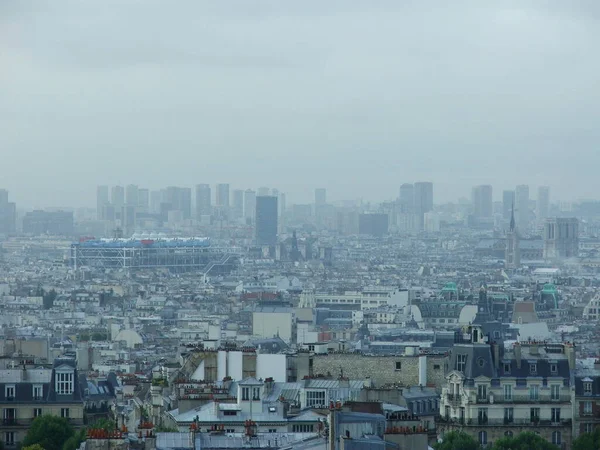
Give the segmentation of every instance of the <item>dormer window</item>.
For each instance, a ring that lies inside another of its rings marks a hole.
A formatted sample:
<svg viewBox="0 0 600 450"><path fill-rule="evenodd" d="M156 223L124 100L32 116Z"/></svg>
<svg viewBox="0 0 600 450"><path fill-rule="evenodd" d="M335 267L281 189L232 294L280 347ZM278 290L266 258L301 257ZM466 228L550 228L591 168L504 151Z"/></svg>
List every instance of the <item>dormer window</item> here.
<svg viewBox="0 0 600 450"><path fill-rule="evenodd" d="M509 362L505 362L504 365L504 374L510 374L511 372L511 364Z"/></svg>
<svg viewBox="0 0 600 450"><path fill-rule="evenodd" d="M534 375L537 374L537 364L535 363L530 363L530 374Z"/></svg>
<svg viewBox="0 0 600 450"><path fill-rule="evenodd" d="M67 372L56 372L55 377L56 378L55 387L56 393L60 395L71 395L74 390L74 372L71 371Z"/></svg>
<svg viewBox="0 0 600 450"><path fill-rule="evenodd" d="M592 393L592 382L585 382L583 383L584 389L584 394L587 395L591 395Z"/></svg>
<svg viewBox="0 0 600 450"><path fill-rule="evenodd" d="M551 364L550 365L550 369L551 373L556 374L557 372L557 364L553 363Z"/></svg>
<svg viewBox="0 0 600 450"><path fill-rule="evenodd" d="M15 385L6 385L5 388L5 398L8 400L14 400L15 394Z"/></svg>
<svg viewBox="0 0 600 450"><path fill-rule="evenodd" d="M252 399L253 401L257 401L260 400L260 389L259 387L255 387L254 389L253 387L253 394Z"/></svg>
<svg viewBox="0 0 600 450"><path fill-rule="evenodd" d="M250 388L246 387L243 387L242 390L242 401L248 401L249 399L249 394Z"/></svg>

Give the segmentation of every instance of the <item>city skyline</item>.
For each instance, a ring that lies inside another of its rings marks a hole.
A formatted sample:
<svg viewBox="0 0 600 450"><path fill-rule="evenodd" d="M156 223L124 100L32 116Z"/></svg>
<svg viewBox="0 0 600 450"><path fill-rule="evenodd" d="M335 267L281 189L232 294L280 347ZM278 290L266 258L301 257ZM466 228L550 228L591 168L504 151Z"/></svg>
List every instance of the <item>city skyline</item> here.
<svg viewBox="0 0 600 450"><path fill-rule="evenodd" d="M0 146L4 153L0 185L11 191L17 204L34 206L88 205L96 184L138 184L154 189L162 185L215 184L226 180L244 187L259 184L262 178L288 194L292 202L307 202L312 195L306 179L328 189L330 199L364 198L374 201L392 198L402 181L432 180L438 188L438 202L469 196L472 185L492 184L497 192L520 184L551 185L557 200L597 196L593 181L600 157L595 144L600 140L596 119L600 115L596 77L599 62L593 57L600 30L595 24L596 4L549 5L528 0L509 5L465 1L448 8L433 8L417 2L302 2L302 6L259 0L254 9L185 1L177 9L160 2L104 2L101 8L86 2L55 2L42 8L26 2L0 3L0 66L11 68L0 73ZM377 33L363 33L365 27L376 27Z"/></svg>

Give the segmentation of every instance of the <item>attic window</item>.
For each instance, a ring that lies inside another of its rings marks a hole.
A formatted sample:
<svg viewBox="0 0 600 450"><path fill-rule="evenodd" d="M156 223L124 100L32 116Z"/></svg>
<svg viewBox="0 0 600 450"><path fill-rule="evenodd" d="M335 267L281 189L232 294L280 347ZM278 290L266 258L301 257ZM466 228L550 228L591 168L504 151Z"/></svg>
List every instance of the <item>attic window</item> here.
<svg viewBox="0 0 600 450"><path fill-rule="evenodd" d="M484 367L485 363L485 360L483 358L479 358L478 361L478 365L480 368Z"/></svg>
<svg viewBox="0 0 600 450"><path fill-rule="evenodd" d="M537 374L537 365L536 363L532 363L528 366L530 366L530 374Z"/></svg>
<svg viewBox="0 0 600 450"><path fill-rule="evenodd" d="M551 373L557 373L557 364L553 363L550 365L550 369Z"/></svg>
<svg viewBox="0 0 600 450"><path fill-rule="evenodd" d="M511 364L509 362L505 362L504 365L504 374L510 374L511 372Z"/></svg>
<svg viewBox="0 0 600 450"><path fill-rule="evenodd" d="M275 413L277 409L275 408L277 407L272 406L270 407L268 408L270 409L268 409L270 413Z"/></svg>

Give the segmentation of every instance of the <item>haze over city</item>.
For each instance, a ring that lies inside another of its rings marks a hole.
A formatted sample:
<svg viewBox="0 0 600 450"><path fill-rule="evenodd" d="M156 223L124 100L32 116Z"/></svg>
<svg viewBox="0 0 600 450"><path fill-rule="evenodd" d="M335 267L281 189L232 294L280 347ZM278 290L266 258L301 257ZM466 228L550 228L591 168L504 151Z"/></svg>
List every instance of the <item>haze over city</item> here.
<svg viewBox="0 0 600 450"><path fill-rule="evenodd" d="M599 59L595 57L600 40L599 3L591 1L551 2L515 1L499 4L471 1L431 4L409 1L207 2L114 1L0 2L0 144L2 159L0 184L21 207L94 206L95 185L139 184L156 190L162 186L228 182L234 187L277 186L293 202L310 202L314 186L325 186L332 201L360 198L372 201L393 200L401 183L428 180L435 182L437 203L469 196L472 185L493 184L495 201L503 190L522 184L552 186L554 201L596 196L595 170L600 162L598 118L600 114Z"/></svg>

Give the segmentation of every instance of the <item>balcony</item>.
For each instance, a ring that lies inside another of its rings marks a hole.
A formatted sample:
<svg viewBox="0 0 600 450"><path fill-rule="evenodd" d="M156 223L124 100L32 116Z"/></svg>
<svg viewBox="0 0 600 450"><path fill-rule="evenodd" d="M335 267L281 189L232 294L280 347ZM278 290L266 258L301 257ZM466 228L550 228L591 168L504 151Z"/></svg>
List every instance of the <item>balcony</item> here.
<svg viewBox="0 0 600 450"><path fill-rule="evenodd" d="M482 418L478 418L462 420L458 419L441 419L440 422L445 423L452 423L461 425L478 427L485 426L493 427L497 426L510 427L530 427L534 426L539 427L541 426L546 427L564 427L571 426L571 419L566 419L556 422L549 420L535 420L533 421L529 419L513 419L509 420L508 418L498 419L491 419L483 417Z"/></svg>
<svg viewBox="0 0 600 450"><path fill-rule="evenodd" d="M498 395L494 395L493 403L526 403L530 404L547 403L551 404L554 403L571 403L571 396L568 394L562 394L554 398L547 394L541 394L534 398L533 398L528 394L514 394L510 396Z"/></svg>
<svg viewBox="0 0 600 450"><path fill-rule="evenodd" d="M446 402L455 407L461 404L461 396L456 394L446 394Z"/></svg>

